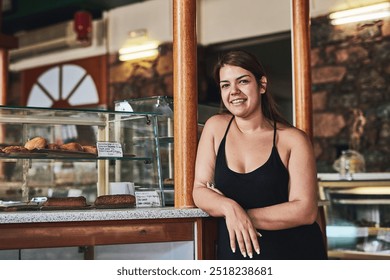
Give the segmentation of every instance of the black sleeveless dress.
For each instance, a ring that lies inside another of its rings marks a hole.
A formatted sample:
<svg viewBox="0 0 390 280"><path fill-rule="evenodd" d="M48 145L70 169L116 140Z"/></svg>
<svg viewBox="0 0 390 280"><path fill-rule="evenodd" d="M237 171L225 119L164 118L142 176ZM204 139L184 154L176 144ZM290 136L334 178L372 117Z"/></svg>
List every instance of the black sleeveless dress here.
<svg viewBox="0 0 390 280"><path fill-rule="evenodd" d="M215 183L225 196L237 201L244 209L258 208L270 206L288 201L288 190L289 176L288 172L280 158L275 144L276 128L274 132L273 147L269 158L264 164L253 171L248 173L238 173L229 169L226 162L225 149L226 136L230 127L233 117L229 124L219 147L216 159L215 174ZM300 260L311 259L326 259L326 255L321 231L317 223L283 230L266 230L258 229L262 236L259 240L261 254L253 253L253 259L284 260L291 260L296 259ZM245 259L238 248L237 244L235 253L231 251L228 232L224 218L218 218L218 226L217 259Z"/></svg>

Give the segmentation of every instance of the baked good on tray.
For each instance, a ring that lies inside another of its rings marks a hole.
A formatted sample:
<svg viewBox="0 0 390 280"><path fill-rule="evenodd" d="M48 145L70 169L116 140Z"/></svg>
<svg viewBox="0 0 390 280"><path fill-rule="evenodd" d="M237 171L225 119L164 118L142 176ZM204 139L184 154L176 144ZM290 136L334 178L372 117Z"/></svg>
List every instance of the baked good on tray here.
<svg viewBox="0 0 390 280"><path fill-rule="evenodd" d="M81 146L83 147L83 151L88 153L97 154L97 150L96 146L87 145L83 145L85 146Z"/></svg>
<svg viewBox="0 0 390 280"><path fill-rule="evenodd" d="M25 143L24 147L29 150L39 149L43 149L46 148L47 142L45 138L41 137L37 136L39 137L34 137L34 138L30 140Z"/></svg>
<svg viewBox="0 0 390 280"><path fill-rule="evenodd" d="M8 146L2 149L4 153L28 153L29 151L28 149L22 146Z"/></svg>
<svg viewBox="0 0 390 280"><path fill-rule="evenodd" d="M60 145L60 149L63 150L76 152L80 152L84 151L82 146L79 143L73 142L69 143Z"/></svg>
<svg viewBox="0 0 390 280"><path fill-rule="evenodd" d="M82 196L77 196L79 197L49 197L42 205L42 206L47 207L83 207L87 206L86 199L86 198Z"/></svg>
<svg viewBox="0 0 390 280"><path fill-rule="evenodd" d="M127 194L125 195L120 194L116 195L106 195L98 196L95 201L94 205L98 207L101 206L121 206L125 205L130 206L134 206L134 205L136 201L135 196Z"/></svg>
<svg viewBox="0 0 390 280"><path fill-rule="evenodd" d="M47 149L52 150L60 150L60 145L54 143L50 143L48 144L47 145Z"/></svg>

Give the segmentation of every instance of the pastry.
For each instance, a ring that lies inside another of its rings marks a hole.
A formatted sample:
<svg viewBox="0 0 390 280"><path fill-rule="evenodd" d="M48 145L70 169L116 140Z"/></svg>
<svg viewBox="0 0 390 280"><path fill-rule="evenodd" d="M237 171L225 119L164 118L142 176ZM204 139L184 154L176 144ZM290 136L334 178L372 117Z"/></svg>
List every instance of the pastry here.
<svg viewBox="0 0 390 280"><path fill-rule="evenodd" d="M60 145L54 143L50 143L47 145L47 149L52 150L60 150Z"/></svg>
<svg viewBox="0 0 390 280"><path fill-rule="evenodd" d="M4 148L3 147L3 152L6 153L28 153L29 151L29 150L22 146L8 146Z"/></svg>
<svg viewBox="0 0 390 280"><path fill-rule="evenodd" d="M85 197L81 196L77 197L51 197L46 200L42 205L42 206L59 207L83 207L87 206L86 199Z"/></svg>
<svg viewBox="0 0 390 280"><path fill-rule="evenodd" d="M83 147L83 151L88 153L97 154L97 150L96 146L91 146L87 145L85 146L81 146Z"/></svg>
<svg viewBox="0 0 390 280"><path fill-rule="evenodd" d="M108 205L134 205L136 200L134 195L103 195L97 197L94 204L97 206Z"/></svg>
<svg viewBox="0 0 390 280"><path fill-rule="evenodd" d="M163 180L163 184L166 185L173 185L174 183L174 179L172 178L166 178Z"/></svg>
<svg viewBox="0 0 390 280"><path fill-rule="evenodd" d="M83 148L79 143L73 142L69 143L60 145L60 149L62 150L73 151L83 151Z"/></svg>
<svg viewBox="0 0 390 280"><path fill-rule="evenodd" d="M29 150L40 149L44 149L46 147L47 143L46 139L38 136L30 140L25 143L24 147Z"/></svg>

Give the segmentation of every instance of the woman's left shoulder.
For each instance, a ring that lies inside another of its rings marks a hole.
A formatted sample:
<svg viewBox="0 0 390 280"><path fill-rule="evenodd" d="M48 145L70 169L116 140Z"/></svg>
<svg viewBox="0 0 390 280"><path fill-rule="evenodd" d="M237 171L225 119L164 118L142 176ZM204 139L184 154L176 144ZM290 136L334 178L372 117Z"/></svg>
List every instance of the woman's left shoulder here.
<svg viewBox="0 0 390 280"><path fill-rule="evenodd" d="M281 141L288 146L295 146L298 144L306 144L310 143L310 140L308 136L304 131L293 126L287 126L282 124L278 124L277 127L279 136L279 140Z"/></svg>

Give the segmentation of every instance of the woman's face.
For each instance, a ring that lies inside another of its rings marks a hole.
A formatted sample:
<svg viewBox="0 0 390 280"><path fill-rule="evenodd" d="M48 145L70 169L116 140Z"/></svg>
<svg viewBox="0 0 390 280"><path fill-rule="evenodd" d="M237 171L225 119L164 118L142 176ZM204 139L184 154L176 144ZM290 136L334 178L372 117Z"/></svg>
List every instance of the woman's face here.
<svg viewBox="0 0 390 280"><path fill-rule="evenodd" d="M265 92L265 86L260 87L253 74L247 70L238 66L224 65L220 70L220 87L222 100L226 108L234 115L240 117L244 117L248 116L252 113L261 111L261 94Z"/></svg>

